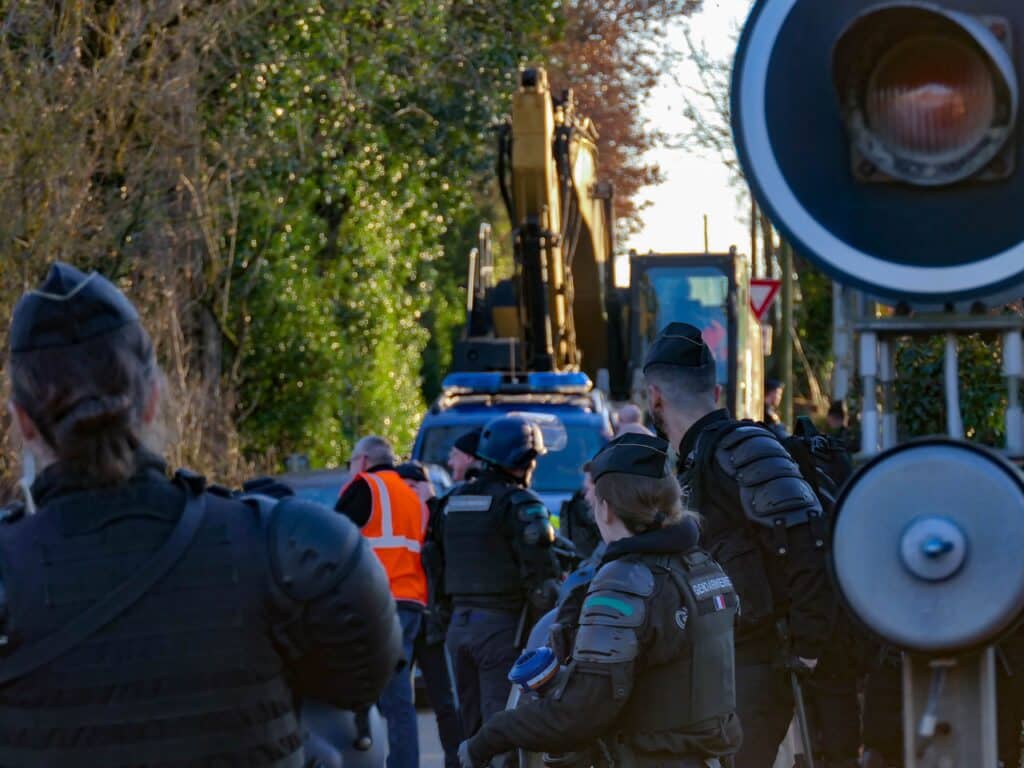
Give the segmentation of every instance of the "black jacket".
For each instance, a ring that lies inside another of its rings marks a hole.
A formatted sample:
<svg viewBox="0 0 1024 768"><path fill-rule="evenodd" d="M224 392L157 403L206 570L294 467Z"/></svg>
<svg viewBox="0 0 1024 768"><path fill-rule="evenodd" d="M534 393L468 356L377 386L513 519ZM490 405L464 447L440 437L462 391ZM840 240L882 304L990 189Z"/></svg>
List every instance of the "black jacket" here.
<svg viewBox="0 0 1024 768"><path fill-rule="evenodd" d="M708 414L690 428L681 442L679 453L679 477L688 501L702 516L702 545L712 553L728 573L739 591L743 608L736 640L738 663L768 663L777 661L781 651L778 621L784 620L789 634L789 647L784 652L811 659L818 659L829 636L835 616L836 600L827 575L826 553L818 543L821 538L809 523L792 525L784 531L785 554L779 554L780 534L771 524L771 520L758 521L741 498L741 481L725 470L720 446L724 435L740 425L723 409ZM780 445L773 459L784 473L799 475L799 468Z"/></svg>
<svg viewBox="0 0 1024 768"><path fill-rule="evenodd" d="M372 704L393 673L400 651L400 637L385 573L353 525L328 509L297 499L284 500L268 512L216 492L205 492L206 514L193 542L169 572L136 603L74 649L0 691L0 765L37 766L294 766L300 758L301 739L294 707L295 695L314 697L346 709ZM31 645L70 622L135 574L163 543L185 509L186 489L167 480L160 459L142 454L135 476L119 487L91 489L57 465L43 472L32 487L38 513L0 523L0 571L6 596L3 625L9 651Z"/></svg>
<svg viewBox="0 0 1024 768"><path fill-rule="evenodd" d="M582 632L576 634L574 658L556 689L541 697L521 701L517 709L497 713L469 742L469 751L475 763L483 764L488 758L517 747L536 752L563 753L588 748L599 738L609 743L630 735L643 722L653 723L674 716L689 692L679 689L683 683L670 673L658 675L688 646L684 628L680 626L681 599L666 570L657 566L663 557L678 558L697 547L698 531L691 521L614 542L607 547L595 583L599 582L602 572L617 561L632 560L651 564L654 581L649 595L638 604L629 594L600 600L629 604L630 618L643 616L641 624L618 634L624 645L609 653L610 663L593 662L591 655L581 654ZM730 711L701 730L685 730L672 734L674 742L669 749L666 733L660 734L662 751L681 756L711 756L731 754L738 748L741 736L737 719ZM627 651L634 633L637 644L632 653ZM633 697L641 689L652 696ZM666 706L661 697L678 705ZM613 657L620 652L622 661Z"/></svg>

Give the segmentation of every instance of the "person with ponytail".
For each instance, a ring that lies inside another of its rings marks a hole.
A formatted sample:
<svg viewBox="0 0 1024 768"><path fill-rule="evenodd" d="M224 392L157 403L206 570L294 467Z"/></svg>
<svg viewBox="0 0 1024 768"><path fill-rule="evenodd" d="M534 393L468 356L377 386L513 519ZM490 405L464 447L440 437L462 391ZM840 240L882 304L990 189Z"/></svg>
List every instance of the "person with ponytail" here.
<svg viewBox="0 0 1024 768"><path fill-rule="evenodd" d="M235 500L187 470L167 476L158 426L162 378L150 338L130 301L105 277L56 262L39 288L25 294L14 309L9 335L10 414L35 477L26 479L27 502L5 508L0 518L0 766L266 766L300 768L307 764L295 701L309 696L349 710L373 704L393 672L399 655L399 636L386 575L352 523L327 509L290 496L270 508Z"/></svg>
<svg viewBox="0 0 1024 768"><path fill-rule="evenodd" d="M626 433L608 443L585 467L593 483L590 498L596 521L607 546L575 621L568 655L561 659L556 648L533 650L520 659L510 678L519 678L518 669L530 669L518 707L495 715L478 733L459 747L462 768L479 768L494 756L515 748L548 753L545 763L575 768L609 764L631 768L717 768L740 748L741 732L735 709L733 630L739 598L721 567L699 546L696 516L682 507L680 489L668 466L668 443L654 436ZM550 659L550 668L538 669L537 659Z"/></svg>

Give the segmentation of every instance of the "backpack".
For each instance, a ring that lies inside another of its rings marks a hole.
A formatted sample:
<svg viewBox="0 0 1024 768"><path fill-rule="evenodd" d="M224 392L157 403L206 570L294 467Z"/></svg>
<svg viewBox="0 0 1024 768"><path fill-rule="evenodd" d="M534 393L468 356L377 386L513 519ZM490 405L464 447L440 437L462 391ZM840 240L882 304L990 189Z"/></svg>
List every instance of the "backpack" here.
<svg viewBox="0 0 1024 768"><path fill-rule="evenodd" d="M823 510L830 521L834 516L836 501L840 491L853 472L852 460L844 441L839 438L821 434L808 416L799 416L793 434L780 440L784 447L797 464L805 480L809 483L821 502Z"/></svg>

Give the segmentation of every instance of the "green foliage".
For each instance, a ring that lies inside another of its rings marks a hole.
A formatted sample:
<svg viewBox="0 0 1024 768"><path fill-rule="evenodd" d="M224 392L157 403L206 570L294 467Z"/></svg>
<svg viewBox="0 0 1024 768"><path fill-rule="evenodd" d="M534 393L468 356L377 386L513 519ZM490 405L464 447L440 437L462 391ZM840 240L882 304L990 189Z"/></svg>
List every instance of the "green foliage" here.
<svg viewBox="0 0 1024 768"><path fill-rule="evenodd" d="M481 218L495 213L491 124L507 112L519 65L544 59L575 6L556 0L184 0L169 4L122 0L65 4L26 0L6 6L0 31L0 73L6 88L0 111L0 190L0 306L9 308L54 257L103 271L120 282L142 308L170 382L173 460L230 481L256 468L274 470L289 452L307 452L316 465L345 459L356 437L376 431L407 450L428 397L436 392L462 319L466 258Z"/></svg>
<svg viewBox="0 0 1024 768"><path fill-rule="evenodd" d="M0 188L0 203L9 214L0 222L0 302L8 308L53 257L104 270L123 284L146 311L175 399L176 438L193 446L179 458L215 476L238 475L236 428L245 455L269 468L291 451L308 452L315 463L337 463L359 435L378 431L406 450L424 407L420 376L427 373L436 386L461 309L468 237L489 194L493 151L487 126L506 111L519 63L537 57L557 29L557 0L462 1L381 0L189 0L169 6L122 0L64 6L30 0L7 9L0 31L0 69L7 87L0 111L0 173L11 182ZM436 339L425 371L421 370L430 336Z"/></svg>
<svg viewBox="0 0 1024 768"><path fill-rule="evenodd" d="M1006 386L1002 374L998 342L992 338L977 335L959 339L958 348L961 377L960 398L965 434L968 439L990 445L1003 444L1005 430ZM899 405L899 420L901 437L906 438L946 433L946 413L943 381L944 361L944 339L936 338L925 341L916 340L900 345L897 352L897 375L896 392Z"/></svg>
<svg viewBox="0 0 1024 768"><path fill-rule="evenodd" d="M536 13L544 3L469 6L401 0L389 3L294 0L267 7L249 21L258 34L238 37L238 67L213 105L209 122L216 145L249 147L234 185L241 199L234 272L251 275L252 289L232 306L232 321L241 339L240 423L252 451L307 452L316 464L340 462L360 435L372 432L387 436L403 449L410 444L425 404L420 389L421 364L431 334L435 340L426 372L436 387L453 331L459 322L466 246L462 231L475 224L474 185L490 164L491 148L483 129L505 109L518 63L544 41ZM495 36L496 18L504 21L502 37Z"/></svg>

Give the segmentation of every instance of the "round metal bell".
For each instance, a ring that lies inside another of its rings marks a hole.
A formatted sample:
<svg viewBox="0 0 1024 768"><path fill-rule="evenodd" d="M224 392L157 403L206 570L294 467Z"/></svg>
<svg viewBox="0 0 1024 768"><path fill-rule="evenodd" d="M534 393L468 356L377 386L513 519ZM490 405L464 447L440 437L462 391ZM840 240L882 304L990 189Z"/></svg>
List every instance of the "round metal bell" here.
<svg viewBox="0 0 1024 768"><path fill-rule="evenodd" d="M834 575L845 603L868 629L900 649L929 654L955 653L993 642L1014 625L1024 610L1024 474L1000 456L982 447L945 439L931 439L904 444L877 457L856 474L838 500L832 550Z"/></svg>

